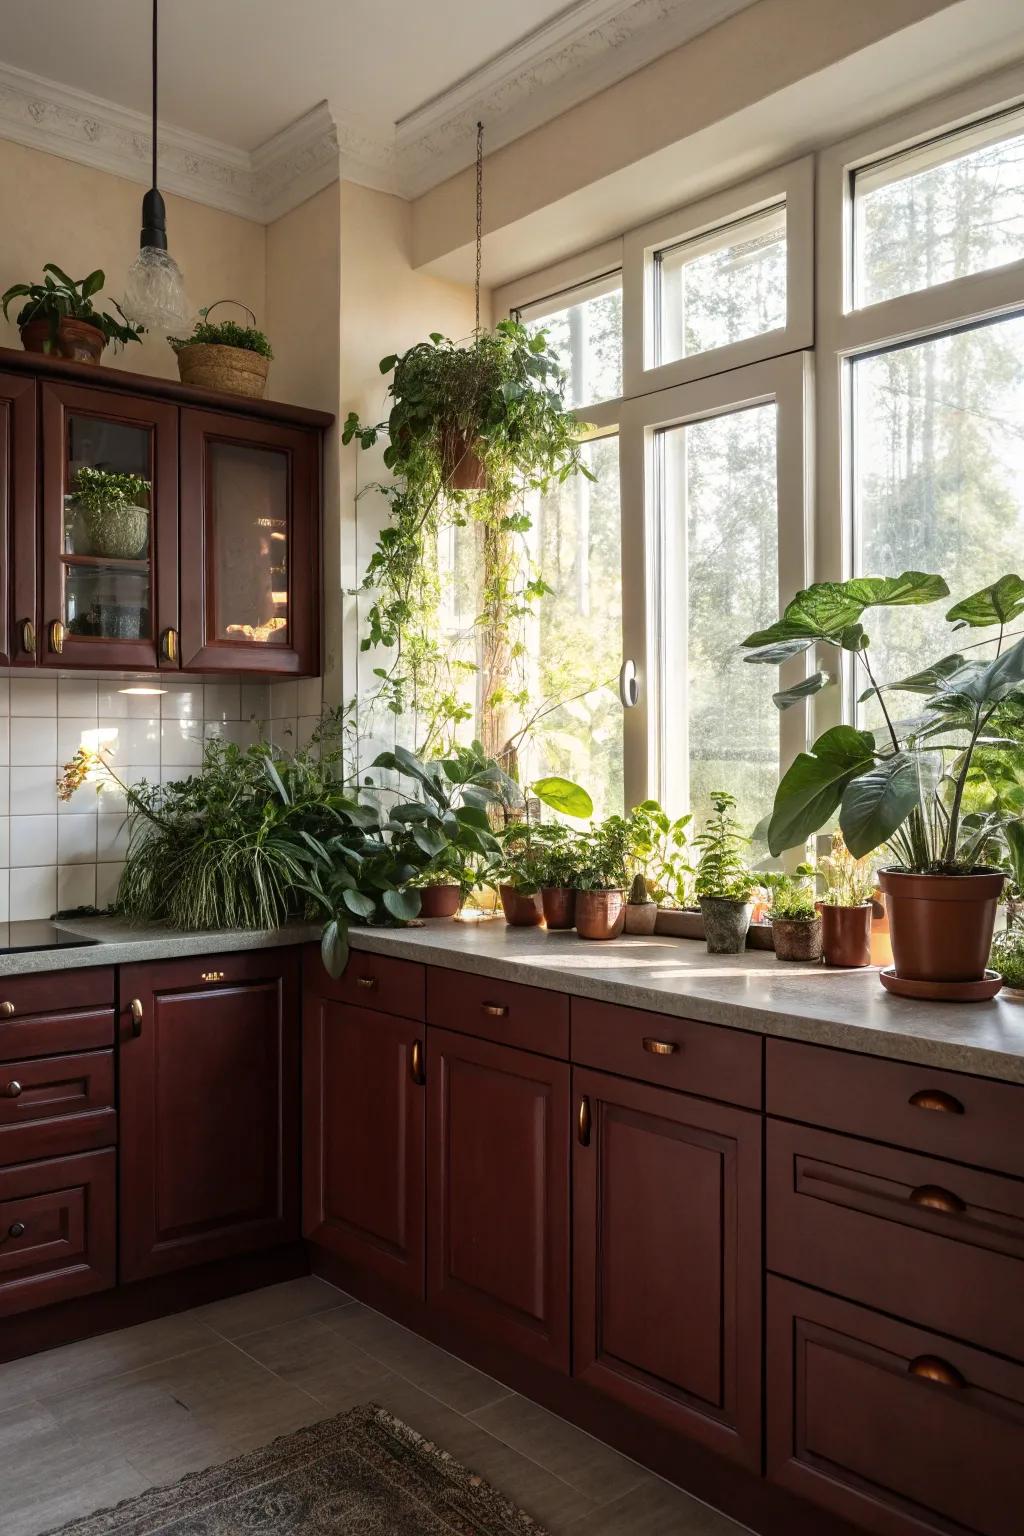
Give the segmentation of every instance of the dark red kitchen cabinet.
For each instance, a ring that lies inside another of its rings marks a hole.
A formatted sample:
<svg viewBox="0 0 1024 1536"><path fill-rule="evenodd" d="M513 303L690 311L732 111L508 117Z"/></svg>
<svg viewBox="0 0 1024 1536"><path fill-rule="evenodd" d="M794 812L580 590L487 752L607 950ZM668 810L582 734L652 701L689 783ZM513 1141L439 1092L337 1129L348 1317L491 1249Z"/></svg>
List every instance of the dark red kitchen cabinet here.
<svg viewBox="0 0 1024 1536"><path fill-rule="evenodd" d="M561 1371L568 1371L570 1291L569 1152L570 1075L568 1065L525 1051L434 1028L427 1031L427 1295L430 1306L499 1344Z"/></svg>
<svg viewBox="0 0 1024 1536"><path fill-rule="evenodd" d="M423 1024L307 993L304 1002L303 1037L304 1235L361 1271L373 1273L400 1292L420 1298L424 1295L424 1213L425 1191Z"/></svg>
<svg viewBox="0 0 1024 1536"><path fill-rule="evenodd" d="M0 665L31 665L35 662L36 579L36 400L34 380L0 372Z"/></svg>
<svg viewBox="0 0 1024 1536"><path fill-rule="evenodd" d="M761 1238L761 1120L757 1114L584 1069L572 1074L576 1143L573 1150L574 1253L574 1368L576 1377L643 1414L755 1469L760 1466Z"/></svg>
<svg viewBox="0 0 1024 1536"><path fill-rule="evenodd" d="M113 1287L116 1276L116 1153L111 1149L0 1168L0 1318Z"/></svg>
<svg viewBox="0 0 1024 1536"><path fill-rule="evenodd" d="M270 949L258 952L125 966L119 974L121 1280L133 1280L275 1245L299 1236L300 1001L298 951Z"/></svg>

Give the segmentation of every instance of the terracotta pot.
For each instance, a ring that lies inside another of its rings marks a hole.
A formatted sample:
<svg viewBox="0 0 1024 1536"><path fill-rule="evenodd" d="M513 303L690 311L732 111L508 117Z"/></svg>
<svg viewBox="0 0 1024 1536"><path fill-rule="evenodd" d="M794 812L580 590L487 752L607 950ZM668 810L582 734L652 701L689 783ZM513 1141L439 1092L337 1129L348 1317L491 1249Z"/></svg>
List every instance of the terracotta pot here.
<svg viewBox="0 0 1024 1536"><path fill-rule="evenodd" d="M500 898L505 917L510 926L538 927L544 921L540 893L526 893L513 886L502 884L499 889Z"/></svg>
<svg viewBox="0 0 1024 1536"><path fill-rule="evenodd" d="M771 925L776 956L780 961L792 961L815 962L820 960L822 955L822 921L820 916L808 919L773 919Z"/></svg>
<svg viewBox="0 0 1024 1536"><path fill-rule="evenodd" d="M575 925L576 893L574 889L566 887L546 888L541 891L541 896L544 919L548 930L571 930Z"/></svg>
<svg viewBox="0 0 1024 1536"><path fill-rule="evenodd" d="M752 903L722 898L701 896L699 900L704 921L707 952L722 954L738 954L744 950L752 912Z"/></svg>
<svg viewBox="0 0 1024 1536"><path fill-rule="evenodd" d="M859 968L871 965L871 947L873 912L873 903L868 902L858 906L842 906L820 903L818 908L822 924L822 945L825 965L841 968Z"/></svg>
<svg viewBox="0 0 1024 1536"><path fill-rule="evenodd" d="M477 491L485 489L487 483L485 467L462 431L453 425L442 430L442 473L447 484L452 490Z"/></svg>
<svg viewBox="0 0 1024 1536"><path fill-rule="evenodd" d="M658 909L656 903L652 902L640 903L626 903L624 930L627 934L640 935L649 935L654 933L658 917Z"/></svg>
<svg viewBox="0 0 1024 1536"><path fill-rule="evenodd" d="M575 926L579 937L592 940L606 940L618 938L624 929L626 910L625 890L593 890L577 892Z"/></svg>
<svg viewBox="0 0 1024 1536"><path fill-rule="evenodd" d="M461 890L459 884L423 886L420 890L421 905L420 914L421 918L435 919L450 918L456 915L461 905Z"/></svg>
<svg viewBox="0 0 1024 1536"><path fill-rule="evenodd" d="M893 870L880 870L879 881L886 899L896 975L901 979L929 981L977 981L984 977L991 946L998 901L1006 877L1003 872L981 869L965 875L914 874Z"/></svg>
<svg viewBox="0 0 1024 1536"><path fill-rule="evenodd" d="M98 363L107 341L103 331L89 323L71 318L62 318L59 324L55 343L51 343L49 318L38 318L29 321L21 327L20 334L24 349L33 352L44 353L79 362Z"/></svg>

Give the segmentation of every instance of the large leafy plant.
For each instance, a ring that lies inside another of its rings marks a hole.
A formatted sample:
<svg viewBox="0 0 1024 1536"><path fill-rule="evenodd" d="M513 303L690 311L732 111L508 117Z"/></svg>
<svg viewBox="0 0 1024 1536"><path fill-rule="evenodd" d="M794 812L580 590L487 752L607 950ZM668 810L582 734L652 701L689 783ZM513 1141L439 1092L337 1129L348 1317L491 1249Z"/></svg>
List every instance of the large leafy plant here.
<svg viewBox="0 0 1024 1536"><path fill-rule="evenodd" d="M887 843L901 867L916 872L956 873L971 870L1013 815L984 794L974 811L965 806L965 794L981 754L1019 749L1024 719L1024 638L1007 645L1006 626L1024 611L1024 581L1008 575L951 607L946 616L955 629L998 627L993 658L973 660L962 651L950 652L908 678L879 684L870 662L870 640L861 621L868 609L927 604L949 595L943 577L909 570L896 577L864 577L842 583L820 583L797 594L776 624L746 638L747 661L776 665L818 644L848 654L863 669L867 685L860 702L877 699L885 725L878 733L840 724L821 734L809 752L799 754L779 785L768 829L768 844L773 855L802 844L837 812L848 850L858 859ZM782 709L831 682L824 670L774 697ZM924 705L909 719L901 719L892 707L893 694L920 695Z"/></svg>
<svg viewBox="0 0 1024 1536"><path fill-rule="evenodd" d="M5 318L9 318L9 307L16 298L27 299L15 318L19 328L36 319L46 319L49 323L49 337L43 348L45 352L55 352L61 321L66 318L78 320L96 327L116 347L141 340L143 328L127 320L116 300L110 300L121 319L96 308L91 300L102 289L106 274L98 268L79 281L72 279L54 263L46 263L43 268L44 278L42 283L13 285L4 294L1 301Z"/></svg>

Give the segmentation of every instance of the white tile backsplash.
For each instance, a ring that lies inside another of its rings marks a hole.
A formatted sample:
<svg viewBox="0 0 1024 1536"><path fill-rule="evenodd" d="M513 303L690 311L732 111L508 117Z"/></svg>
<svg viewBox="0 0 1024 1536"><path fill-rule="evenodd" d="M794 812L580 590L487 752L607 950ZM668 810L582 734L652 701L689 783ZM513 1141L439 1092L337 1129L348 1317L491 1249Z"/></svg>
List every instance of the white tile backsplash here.
<svg viewBox="0 0 1024 1536"><path fill-rule="evenodd" d="M204 739L214 736L246 747L262 736L292 751L312 732L320 709L320 679L269 683L236 679L160 678L62 677L8 673L0 676L0 921L49 916L56 910L94 904L105 908L115 897L127 846L124 794L112 786L83 785L67 802L57 800L56 783L64 765L83 744L109 747L112 763L125 783L165 782L186 777L201 766ZM162 687L162 695L130 695L119 690L134 683Z"/></svg>

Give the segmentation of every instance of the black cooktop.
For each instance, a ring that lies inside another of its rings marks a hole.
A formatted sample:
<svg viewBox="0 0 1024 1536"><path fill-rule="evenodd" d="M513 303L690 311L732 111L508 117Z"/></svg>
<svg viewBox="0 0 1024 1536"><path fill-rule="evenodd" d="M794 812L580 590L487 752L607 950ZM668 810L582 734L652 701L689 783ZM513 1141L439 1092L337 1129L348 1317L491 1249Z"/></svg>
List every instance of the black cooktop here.
<svg viewBox="0 0 1024 1536"><path fill-rule="evenodd" d="M98 940L74 934L49 920L21 920L0 924L0 954L28 951L38 951L69 947L83 947L96 944Z"/></svg>

